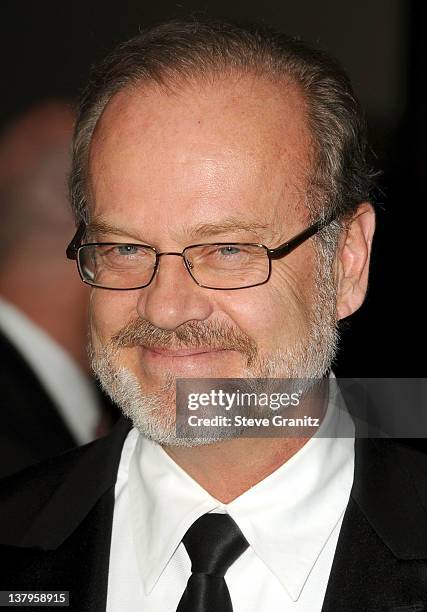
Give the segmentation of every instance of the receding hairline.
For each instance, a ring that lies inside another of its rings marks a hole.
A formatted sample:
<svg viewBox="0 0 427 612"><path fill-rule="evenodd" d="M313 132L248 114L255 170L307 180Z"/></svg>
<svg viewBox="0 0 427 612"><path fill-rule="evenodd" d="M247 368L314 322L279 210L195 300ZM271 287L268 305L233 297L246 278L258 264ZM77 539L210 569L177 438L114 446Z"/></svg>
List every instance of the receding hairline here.
<svg viewBox="0 0 427 612"><path fill-rule="evenodd" d="M230 90L246 80L249 90L251 83L257 83L271 88L272 93L282 90L281 98L286 105L286 94L290 92L295 97L299 98L298 110L302 110L302 112L310 139L314 142L314 135L310 127L309 103L303 87L296 79L287 76L283 78L272 78L267 74L255 72L244 72L236 67L231 71L212 70L210 74L202 73L192 74L187 77L172 75L161 83L152 79L140 79L127 83L112 94L105 103L98 117L90 138L90 147L105 114L118 99L124 97L128 91L129 95L136 94L141 98L155 94L169 98L179 97L193 91L198 94L208 92L210 87L216 91L222 86Z"/></svg>
<svg viewBox="0 0 427 612"><path fill-rule="evenodd" d="M117 116L131 108L132 102L127 106L126 92L141 99L152 94L161 96L174 97L184 96L184 109L185 107L185 96L191 95L192 90L209 95L209 91L203 86L208 83L216 93L222 85L232 93L233 89L241 83L250 90L254 82L271 89L271 98L280 99L277 107L271 114L272 120L280 130L280 105L283 105L284 115L288 112L294 114L290 120L298 116L298 123L301 127L298 136L298 151L294 156L297 171L290 177L297 188L301 187L308 189L315 159L315 138L311 128L305 93L301 85L294 79L283 79L283 83L276 79L271 79L264 75L255 73L243 73L235 70L237 81L230 82L228 74L219 73L215 74L215 81L194 77L162 84L148 80L147 82L143 80L128 84L113 94L105 105L92 133L89 146L86 183L88 200L88 213L93 207L93 199L90 187L91 183L90 168L92 164L93 146L98 137L102 136L102 130L106 129L108 139L108 124L104 124L106 114L112 113L113 120ZM282 143L286 143L286 139L275 138L276 131L271 130L272 136L271 147L278 146L275 151L272 147L272 157L277 155L282 156L280 151ZM289 142L281 151L296 150ZM289 181L289 177L284 175L284 183ZM262 103L261 93L257 97ZM102 145L102 139L96 146ZM265 115L260 115L262 122ZM275 96L275 92L279 92L279 96ZM145 108L142 101L141 108ZM238 93L241 97L242 90Z"/></svg>

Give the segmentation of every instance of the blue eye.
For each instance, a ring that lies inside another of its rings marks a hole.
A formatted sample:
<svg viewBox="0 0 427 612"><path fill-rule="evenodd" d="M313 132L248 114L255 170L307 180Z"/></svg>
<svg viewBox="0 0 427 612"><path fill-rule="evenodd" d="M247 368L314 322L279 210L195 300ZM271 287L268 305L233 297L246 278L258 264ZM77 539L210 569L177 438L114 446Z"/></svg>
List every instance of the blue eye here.
<svg viewBox="0 0 427 612"><path fill-rule="evenodd" d="M116 248L117 250L120 255L133 255L137 253L138 251L138 247L134 245L124 244L122 245L118 245Z"/></svg>
<svg viewBox="0 0 427 612"><path fill-rule="evenodd" d="M219 250L222 256L223 255L227 256L230 255L234 255L240 253L240 249L237 247L230 245L229 246L225 246L220 249Z"/></svg>

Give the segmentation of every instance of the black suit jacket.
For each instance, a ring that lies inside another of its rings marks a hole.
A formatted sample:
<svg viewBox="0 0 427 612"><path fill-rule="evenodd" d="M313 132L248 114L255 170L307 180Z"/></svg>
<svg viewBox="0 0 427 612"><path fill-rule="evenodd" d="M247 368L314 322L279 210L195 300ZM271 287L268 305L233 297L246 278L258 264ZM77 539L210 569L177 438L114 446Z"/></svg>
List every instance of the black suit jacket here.
<svg viewBox="0 0 427 612"><path fill-rule="evenodd" d="M121 418L110 435L0 481L0 590L70 590L70 610L102 612L106 605L109 559L114 501L114 487L122 447L130 425L127 419ZM423 452L392 440L380 439L357 439L355 446L355 477L350 499L344 518L323 606L323 612L420 612L427 609L427 458Z"/></svg>
<svg viewBox="0 0 427 612"><path fill-rule="evenodd" d="M5 336L0 332L0 434L0 477L7 475L40 461L74 447L77 443L60 415L55 405L32 369L21 354Z"/></svg>
<svg viewBox="0 0 427 612"><path fill-rule="evenodd" d="M36 374L26 360L10 341L0 331L0 478L18 471L75 447L78 443ZM95 390L99 395L100 415L104 420L105 427L109 430L119 417L119 410L93 380Z"/></svg>

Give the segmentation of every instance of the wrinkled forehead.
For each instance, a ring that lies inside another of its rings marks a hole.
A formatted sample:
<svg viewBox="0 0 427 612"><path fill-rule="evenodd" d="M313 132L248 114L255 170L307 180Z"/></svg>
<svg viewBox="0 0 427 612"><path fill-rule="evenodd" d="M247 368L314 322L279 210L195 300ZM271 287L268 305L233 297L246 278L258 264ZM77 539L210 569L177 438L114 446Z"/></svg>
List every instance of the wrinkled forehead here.
<svg viewBox="0 0 427 612"><path fill-rule="evenodd" d="M266 82L256 78L242 77L232 82L225 80L207 84L190 84L171 90L152 85L126 88L111 99L99 121L93 136L90 154L89 173L91 215L125 215L127 210L136 213L136 202L143 204L143 214L155 217L173 201L177 211L185 200L187 208L197 202L198 221L204 223L206 210L228 208L228 213L239 215L239 206L256 217L273 217L286 206L289 211L303 205L311 168L312 144L304 99L297 86Z"/></svg>

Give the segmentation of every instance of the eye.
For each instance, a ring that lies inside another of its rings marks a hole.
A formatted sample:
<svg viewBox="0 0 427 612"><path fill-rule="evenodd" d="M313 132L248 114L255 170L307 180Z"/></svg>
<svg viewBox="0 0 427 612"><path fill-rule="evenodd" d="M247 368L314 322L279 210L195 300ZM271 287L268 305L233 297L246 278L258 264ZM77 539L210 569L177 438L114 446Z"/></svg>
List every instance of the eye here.
<svg viewBox="0 0 427 612"><path fill-rule="evenodd" d="M134 255L138 253L138 247L134 245L128 244L124 244L122 245L118 245L116 246L116 250L119 255Z"/></svg>
<svg viewBox="0 0 427 612"><path fill-rule="evenodd" d="M242 250L233 245L228 245L219 249L219 253L222 255L227 256L239 254Z"/></svg>
<svg viewBox="0 0 427 612"><path fill-rule="evenodd" d="M126 266L145 265L151 261L152 257L152 253L148 252L144 247L137 245L124 243L119 245L119 243L114 245L108 246L100 251L100 255L104 265L117 266Z"/></svg>

